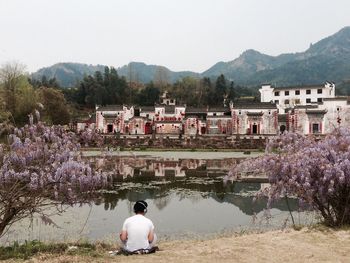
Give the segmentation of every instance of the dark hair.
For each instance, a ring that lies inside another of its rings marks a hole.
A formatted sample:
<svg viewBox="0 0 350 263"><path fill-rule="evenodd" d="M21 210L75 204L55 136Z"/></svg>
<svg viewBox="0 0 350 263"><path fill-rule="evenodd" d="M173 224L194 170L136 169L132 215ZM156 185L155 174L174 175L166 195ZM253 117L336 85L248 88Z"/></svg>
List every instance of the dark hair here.
<svg viewBox="0 0 350 263"><path fill-rule="evenodd" d="M134 211L136 214L139 213L146 213L147 211L147 206L148 206L147 202L143 201L144 200L140 200L136 202L134 206Z"/></svg>

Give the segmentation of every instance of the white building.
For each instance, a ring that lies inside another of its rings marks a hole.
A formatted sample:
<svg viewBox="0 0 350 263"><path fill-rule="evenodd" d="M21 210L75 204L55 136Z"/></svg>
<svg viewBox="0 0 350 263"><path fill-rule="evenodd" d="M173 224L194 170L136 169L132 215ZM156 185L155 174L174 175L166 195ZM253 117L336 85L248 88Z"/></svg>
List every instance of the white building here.
<svg viewBox="0 0 350 263"><path fill-rule="evenodd" d="M274 87L269 84L264 84L259 91L261 95L261 102L272 102L276 103L280 114L283 114L287 112L289 108L292 108L298 105L309 105L313 104L322 103L325 98L335 98L335 83L327 82L323 85L308 85L300 86L278 87Z"/></svg>
<svg viewBox="0 0 350 263"><path fill-rule="evenodd" d="M130 120L134 115L134 106L129 107L124 105L110 105L106 106L96 107L96 129L103 133L128 133L128 127L125 122Z"/></svg>
<svg viewBox="0 0 350 263"><path fill-rule="evenodd" d="M230 105L232 118L232 134L239 135L273 135L277 134L278 130L278 114L277 108L275 103L265 102L250 102L246 101L243 103L233 103Z"/></svg>

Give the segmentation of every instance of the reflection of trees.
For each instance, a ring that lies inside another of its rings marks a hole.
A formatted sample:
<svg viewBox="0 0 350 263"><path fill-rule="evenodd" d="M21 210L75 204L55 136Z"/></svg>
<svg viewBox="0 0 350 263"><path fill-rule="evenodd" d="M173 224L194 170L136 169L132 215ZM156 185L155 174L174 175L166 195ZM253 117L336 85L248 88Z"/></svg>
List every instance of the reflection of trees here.
<svg viewBox="0 0 350 263"><path fill-rule="evenodd" d="M160 197L158 197L158 196L154 198L154 203L159 210L161 210L167 206L167 205L170 201L170 195L164 195Z"/></svg>
<svg viewBox="0 0 350 263"><path fill-rule="evenodd" d="M211 195L212 198L220 203L229 203L234 205L240 209L244 214L249 215L253 215L262 211L267 208L266 207L266 200L264 199L260 199L256 201L253 201L253 196L243 196L235 194L226 193L223 199L218 197L214 194ZM284 199L277 202L273 205L273 208L276 208L282 211L288 211L288 208L286 204L286 201ZM290 201L289 199L289 204L292 211L296 211L298 208L297 200L293 199L291 199Z"/></svg>

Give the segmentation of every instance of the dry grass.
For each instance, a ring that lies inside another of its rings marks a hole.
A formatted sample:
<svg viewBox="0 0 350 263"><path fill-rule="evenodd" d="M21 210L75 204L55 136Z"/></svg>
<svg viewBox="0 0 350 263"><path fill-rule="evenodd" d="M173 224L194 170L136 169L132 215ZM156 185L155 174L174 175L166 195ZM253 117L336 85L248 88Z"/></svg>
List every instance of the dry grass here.
<svg viewBox="0 0 350 263"><path fill-rule="evenodd" d="M61 254L44 254L38 255L26 262L118 262L142 262L146 263L151 262L164 262L168 263L175 262L179 262L183 263L190 262L266 262L272 263L277 262L281 262L285 263L292 262L350 262L350 229L335 230L326 229L305 228L299 231L289 229L282 231L274 231L263 233L254 233L243 235L238 234L228 237L223 237L207 240L171 241L163 242L159 244L160 250L156 254L128 256L109 256L106 250L102 247L98 248L98 253L94 255L68 255L67 253ZM11 260L7 262L18 262L18 260Z"/></svg>

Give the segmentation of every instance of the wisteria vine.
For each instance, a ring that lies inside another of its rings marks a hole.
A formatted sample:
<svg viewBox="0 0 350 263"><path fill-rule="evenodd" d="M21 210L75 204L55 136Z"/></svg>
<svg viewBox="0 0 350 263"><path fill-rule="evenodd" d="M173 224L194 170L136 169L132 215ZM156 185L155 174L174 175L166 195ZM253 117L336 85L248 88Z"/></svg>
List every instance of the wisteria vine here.
<svg viewBox="0 0 350 263"><path fill-rule="evenodd" d="M275 201L282 197L289 196L298 197L302 208L312 208L319 212L327 225L332 226L338 226L346 224L350 224L350 129L346 128L338 128L321 140L316 140L312 137L305 136L294 133L285 133L271 140L267 145L265 155L252 160L248 160L239 164L230 171L228 178L238 177L245 173L264 173L268 178L271 185L258 194L258 196L268 196L268 208Z"/></svg>
<svg viewBox="0 0 350 263"><path fill-rule="evenodd" d="M59 208L64 204L70 205L80 202L88 201L93 197L96 190L106 188L111 184L107 173L93 170L82 158L80 150L80 142L87 144L92 141L95 145L101 141L100 137L92 131L88 130L78 136L74 133L66 130L61 126L47 126L40 122L34 124L33 116L30 116L30 124L23 127L14 129L13 133L8 136L8 143L0 145L0 237L4 234L12 224L24 218L38 214L46 221L51 222L45 213L47 207L53 207Z"/></svg>

